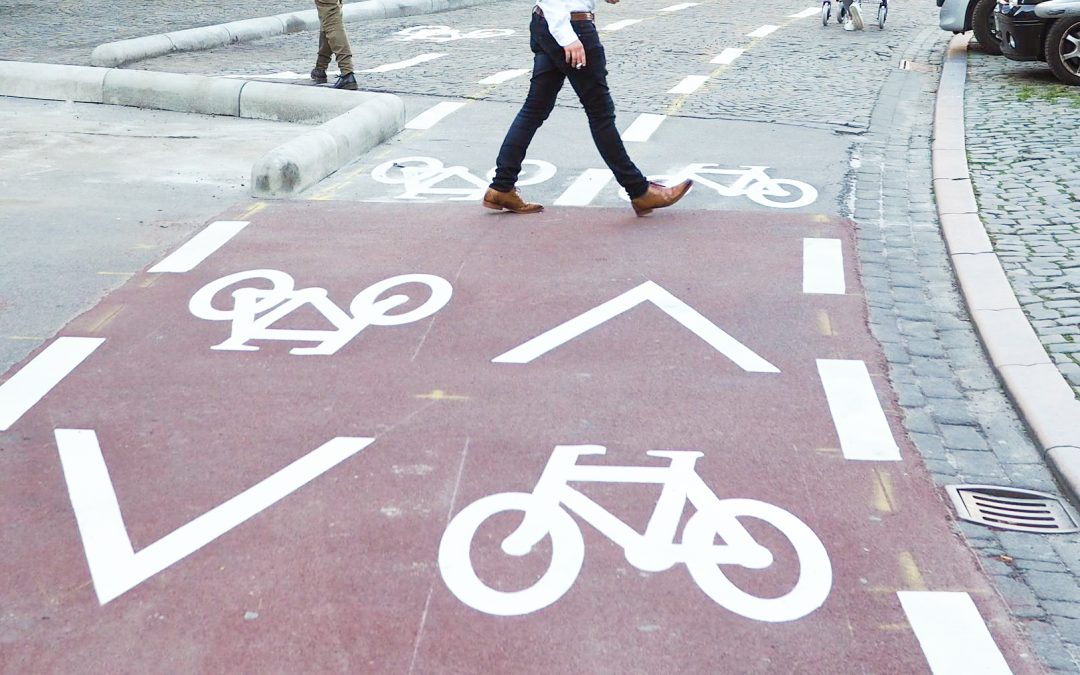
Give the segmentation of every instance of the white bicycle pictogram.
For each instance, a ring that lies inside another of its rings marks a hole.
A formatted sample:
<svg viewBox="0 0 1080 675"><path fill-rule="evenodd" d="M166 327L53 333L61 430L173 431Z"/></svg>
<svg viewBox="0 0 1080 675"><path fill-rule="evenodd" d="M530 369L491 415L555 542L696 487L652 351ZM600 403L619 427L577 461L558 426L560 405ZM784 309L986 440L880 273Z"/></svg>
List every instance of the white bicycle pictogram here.
<svg viewBox="0 0 1080 675"><path fill-rule="evenodd" d="M392 160L379 165L372 170L372 178L380 183L404 185L404 192L393 197L397 199L425 199L427 195L447 196L449 200L462 200L475 201L481 199L496 171L492 168L486 175L486 180L475 175L465 166L445 166L441 160L432 157L414 156ZM536 184L550 179L556 172L555 166L543 160L524 160L522 173L516 184L520 186Z"/></svg>
<svg viewBox="0 0 1080 675"><path fill-rule="evenodd" d="M722 168L719 164L705 163L694 163L670 175L650 176L649 180L672 186L687 179L693 179L696 189L707 188L712 189L722 196L729 197L746 196L753 201L764 206L787 209L803 207L814 202L818 196L817 190L809 184L795 180L770 177L766 172L769 167L744 165L741 169ZM736 176L735 181L729 184L718 183L713 179L719 176Z"/></svg>
<svg viewBox="0 0 1080 675"><path fill-rule="evenodd" d="M412 26L397 32L395 39L401 41L421 41L444 42L466 39L488 39L512 35L516 32L511 29L499 29L493 28L472 30L464 33L456 29L446 26L434 25Z"/></svg>
<svg viewBox="0 0 1080 675"><path fill-rule="evenodd" d="M441 277L424 274L408 274L391 277L371 285L354 296L347 312L330 300L326 289L317 287L296 289L294 279L286 272L270 269L257 269L228 275L207 284L194 294L189 302L189 311L196 317L208 320L232 322L231 335L223 342L210 348L216 350L257 351L259 347L247 344L251 340L279 340L318 343L312 347L299 347L289 350L293 355L332 355L369 326L395 326L417 321L432 315L446 305L452 294L451 284ZM274 324L304 306L310 306L333 326L335 330L284 328L271 328ZM430 291L430 296L418 306L397 314L389 314L392 310L410 301L409 295L397 294L379 299L388 290L411 283L425 285ZM215 305L215 297L224 290L239 283L256 280L268 281L271 288L241 287L231 293L232 307L224 310Z"/></svg>
<svg viewBox="0 0 1080 675"><path fill-rule="evenodd" d="M781 622L799 619L822 605L831 591L832 573L829 557L817 535L798 518L780 507L753 499L718 498L696 472L695 463L704 453L692 451L651 451L646 454L671 460L668 466L610 466L577 464L579 456L605 454L605 447L597 445L556 445L532 493L507 492L485 496L462 509L448 524L439 546L438 563L446 585L463 603L488 614L506 616L529 614L555 602L573 586L584 561L584 544L580 527L569 512L575 513L621 547L628 562L643 571L658 572L683 562L699 587L716 603L745 617L766 622ZM501 512L523 512L521 524L501 542L502 551L511 556L524 556L548 534L551 538L550 566L532 586L521 590L504 591L490 587L481 580L472 565L471 550L476 532L487 519ZM773 565L773 553L758 543L738 519L751 518L767 522L789 541L798 559L799 575L793 587L782 596L765 598L743 591L725 576L724 564L759 570ZM638 532L579 491L567 485L572 482L659 484L663 487L644 533ZM697 509L685 525L680 543L674 541L687 501Z"/></svg>

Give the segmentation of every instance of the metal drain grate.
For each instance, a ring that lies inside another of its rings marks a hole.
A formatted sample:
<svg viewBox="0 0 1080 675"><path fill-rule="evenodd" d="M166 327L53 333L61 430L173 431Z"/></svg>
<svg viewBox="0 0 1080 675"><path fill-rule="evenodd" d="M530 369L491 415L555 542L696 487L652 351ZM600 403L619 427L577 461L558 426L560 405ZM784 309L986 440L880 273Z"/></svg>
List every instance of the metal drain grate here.
<svg viewBox="0 0 1080 675"><path fill-rule="evenodd" d="M1059 498L1047 493L1015 488L987 485L947 485L946 489L961 519L997 528L1016 531L1042 533L1071 533L1080 531L1076 523Z"/></svg>

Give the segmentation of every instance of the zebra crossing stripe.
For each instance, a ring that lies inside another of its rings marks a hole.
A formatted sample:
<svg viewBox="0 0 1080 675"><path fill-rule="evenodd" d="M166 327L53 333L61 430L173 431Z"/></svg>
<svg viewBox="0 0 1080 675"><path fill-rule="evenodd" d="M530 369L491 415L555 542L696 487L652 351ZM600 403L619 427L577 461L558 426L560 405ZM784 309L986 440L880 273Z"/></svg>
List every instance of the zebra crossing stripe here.
<svg viewBox="0 0 1080 675"><path fill-rule="evenodd" d="M430 128L449 115L466 105L464 102L441 102L415 117L406 124L404 128L421 130Z"/></svg>
<svg viewBox="0 0 1080 675"><path fill-rule="evenodd" d="M819 373L844 457L849 460L900 461L901 457L875 390L865 363L859 360L836 360L818 359L817 364Z"/></svg>
<svg viewBox="0 0 1080 675"><path fill-rule="evenodd" d="M587 169L554 201L555 205L562 206L587 206L594 200L599 193L614 177L609 169Z"/></svg>
<svg viewBox="0 0 1080 675"><path fill-rule="evenodd" d="M105 341L104 338L59 337L4 383L0 385L0 431L6 431Z"/></svg>
<svg viewBox="0 0 1080 675"><path fill-rule="evenodd" d="M925 656L931 671L936 675L975 673L982 675L1011 675L1012 672L992 637L969 594L965 592L901 591L897 594L911 627Z"/></svg>
<svg viewBox="0 0 1080 675"><path fill-rule="evenodd" d="M643 113L637 117L631 125L622 133L621 138L624 142L643 142L648 141L651 136L657 129L665 119L666 115Z"/></svg>

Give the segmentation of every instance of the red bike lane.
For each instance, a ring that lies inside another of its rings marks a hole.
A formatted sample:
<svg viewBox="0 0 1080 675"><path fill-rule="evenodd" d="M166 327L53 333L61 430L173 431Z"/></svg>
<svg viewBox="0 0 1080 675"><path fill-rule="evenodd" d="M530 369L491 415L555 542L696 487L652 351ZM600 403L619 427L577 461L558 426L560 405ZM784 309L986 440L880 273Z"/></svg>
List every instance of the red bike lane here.
<svg viewBox="0 0 1080 675"><path fill-rule="evenodd" d="M977 651L992 667L1002 655L1014 672L1039 671L996 595L950 527L948 510L902 430L879 348L869 335L848 222L813 216L679 211L639 220L626 210L554 209L529 217L485 213L473 206L293 203L270 205L189 272L143 272L63 330L59 337L105 339L0 436L4 597L3 662L15 671L488 672L919 672ZM810 239L843 258L843 292L814 292ZM967 638L962 620L940 612L955 645L942 645L926 617L936 607L965 607L969 597L979 623ZM873 410L842 405L857 392L834 369L858 373L862 363L885 426L873 424ZM508 555L499 546L533 504L534 541L523 538L525 555Z"/></svg>

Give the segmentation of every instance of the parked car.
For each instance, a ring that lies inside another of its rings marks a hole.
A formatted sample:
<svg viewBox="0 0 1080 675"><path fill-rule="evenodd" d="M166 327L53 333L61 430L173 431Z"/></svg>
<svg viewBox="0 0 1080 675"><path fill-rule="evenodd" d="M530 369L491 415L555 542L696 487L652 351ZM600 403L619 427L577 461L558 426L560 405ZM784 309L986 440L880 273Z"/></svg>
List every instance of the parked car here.
<svg viewBox="0 0 1080 675"><path fill-rule="evenodd" d="M999 5L995 18L1003 55L1010 59L1021 61L1041 60L1047 62L1054 75L1061 81L1067 84L1080 86L1080 0L1010 0Z"/></svg>
<svg viewBox="0 0 1080 675"><path fill-rule="evenodd" d="M976 39L987 54L1000 55L1001 51L994 18L997 0L937 0L939 11L939 24L942 29L956 33L973 31Z"/></svg>

